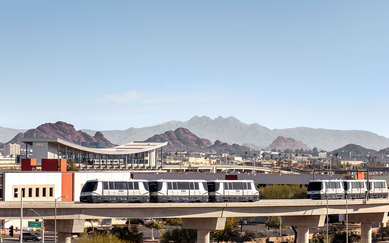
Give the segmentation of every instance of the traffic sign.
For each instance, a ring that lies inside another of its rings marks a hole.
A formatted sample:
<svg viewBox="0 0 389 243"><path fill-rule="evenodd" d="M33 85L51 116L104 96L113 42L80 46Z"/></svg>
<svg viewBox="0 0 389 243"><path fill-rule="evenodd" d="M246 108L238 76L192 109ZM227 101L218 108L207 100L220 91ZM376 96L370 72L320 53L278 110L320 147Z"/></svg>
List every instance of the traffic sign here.
<svg viewBox="0 0 389 243"><path fill-rule="evenodd" d="M40 222L33 221L29 221L28 223L28 227L41 227L42 223Z"/></svg>

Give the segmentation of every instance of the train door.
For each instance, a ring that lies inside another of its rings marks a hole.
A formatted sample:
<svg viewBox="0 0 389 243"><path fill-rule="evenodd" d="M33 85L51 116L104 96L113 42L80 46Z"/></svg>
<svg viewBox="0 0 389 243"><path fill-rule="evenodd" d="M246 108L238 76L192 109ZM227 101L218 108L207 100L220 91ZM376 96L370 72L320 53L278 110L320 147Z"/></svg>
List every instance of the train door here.
<svg viewBox="0 0 389 243"><path fill-rule="evenodd" d="M208 191L209 199L210 202L215 202L217 201L216 192L218 190L219 190L220 183L218 182L207 182L206 184L207 188L204 188ZM217 190L216 188L217 185Z"/></svg>
<svg viewBox="0 0 389 243"><path fill-rule="evenodd" d="M168 196L169 199L167 200L173 201L177 200L178 194L178 189L177 182L173 181L174 182L169 182L170 181L166 182L166 183L168 187L168 188L167 192Z"/></svg>
<svg viewBox="0 0 389 243"><path fill-rule="evenodd" d="M228 198L234 195L233 190L233 186L232 182L226 182L222 183L224 184L224 195Z"/></svg>
<svg viewBox="0 0 389 243"><path fill-rule="evenodd" d="M128 199L128 193L127 182L114 182L115 190L114 189L115 196L117 201L127 201Z"/></svg>
<svg viewBox="0 0 389 243"><path fill-rule="evenodd" d="M198 200L200 198L199 183L197 182L189 182L189 195L191 200Z"/></svg>
<svg viewBox="0 0 389 243"><path fill-rule="evenodd" d="M234 200L240 201L243 200L243 191L244 193L243 187L243 183L241 182L233 182L232 185L233 183L233 188Z"/></svg>
<svg viewBox="0 0 389 243"><path fill-rule="evenodd" d="M102 194L103 196L102 200L105 201L109 201L110 199L109 194L110 196L109 183L110 182L103 182L103 187Z"/></svg>
<svg viewBox="0 0 389 243"><path fill-rule="evenodd" d="M128 182L128 194L129 200L135 201L139 201L141 200L140 195L139 186L139 182L135 181L137 182Z"/></svg>
<svg viewBox="0 0 389 243"><path fill-rule="evenodd" d="M108 190L107 195L112 199L110 200L116 201L115 192L114 182L108 182L109 189Z"/></svg>
<svg viewBox="0 0 389 243"><path fill-rule="evenodd" d="M177 193L180 201L185 201L189 200L189 182L177 182L177 186L178 188Z"/></svg>

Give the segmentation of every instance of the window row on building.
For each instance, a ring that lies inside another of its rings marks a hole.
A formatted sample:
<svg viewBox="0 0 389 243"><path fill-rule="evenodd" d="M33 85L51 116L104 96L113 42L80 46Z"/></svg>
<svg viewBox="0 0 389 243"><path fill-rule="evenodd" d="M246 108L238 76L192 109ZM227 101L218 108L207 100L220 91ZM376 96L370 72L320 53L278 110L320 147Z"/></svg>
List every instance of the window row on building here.
<svg viewBox="0 0 389 243"><path fill-rule="evenodd" d="M36 185L34 186L17 185L13 186L13 199L16 200L20 200L20 195L23 195L23 200L27 200L28 201L29 199L33 200L42 199L42 200L46 199L54 198L55 192L54 185Z"/></svg>

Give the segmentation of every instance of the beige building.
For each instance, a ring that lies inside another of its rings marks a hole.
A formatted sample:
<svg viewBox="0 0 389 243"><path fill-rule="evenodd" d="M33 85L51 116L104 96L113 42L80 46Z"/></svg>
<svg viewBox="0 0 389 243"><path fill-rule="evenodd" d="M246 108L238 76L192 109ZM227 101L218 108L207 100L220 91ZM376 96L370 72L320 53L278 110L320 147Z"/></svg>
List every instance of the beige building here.
<svg viewBox="0 0 389 243"><path fill-rule="evenodd" d="M192 157L188 157L188 163L190 164L194 164L209 165L211 161L211 159L202 157L200 158Z"/></svg>
<svg viewBox="0 0 389 243"><path fill-rule="evenodd" d="M353 166L360 165L364 163L363 161L341 161L341 164L344 165Z"/></svg>
<svg viewBox="0 0 389 243"><path fill-rule="evenodd" d="M5 144L3 150L3 155L6 156L17 157L15 156L20 155L20 145L18 144Z"/></svg>

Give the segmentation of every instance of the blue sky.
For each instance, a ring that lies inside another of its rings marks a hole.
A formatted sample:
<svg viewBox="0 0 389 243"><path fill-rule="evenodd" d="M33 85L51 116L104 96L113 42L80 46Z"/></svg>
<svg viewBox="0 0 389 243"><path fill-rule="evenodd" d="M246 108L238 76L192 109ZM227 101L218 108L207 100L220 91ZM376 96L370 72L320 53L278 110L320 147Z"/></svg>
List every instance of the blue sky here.
<svg viewBox="0 0 389 243"><path fill-rule="evenodd" d="M256 122L270 128L284 128L302 126L318 128L367 130L389 137L388 87L389 67L388 1L191 1L0 1L0 91L2 103L0 126L16 128L32 128L46 122L64 121L74 124L77 129L86 128L101 130L149 126L172 120L187 120L196 115L235 117L246 123Z"/></svg>

